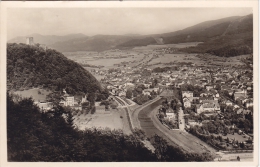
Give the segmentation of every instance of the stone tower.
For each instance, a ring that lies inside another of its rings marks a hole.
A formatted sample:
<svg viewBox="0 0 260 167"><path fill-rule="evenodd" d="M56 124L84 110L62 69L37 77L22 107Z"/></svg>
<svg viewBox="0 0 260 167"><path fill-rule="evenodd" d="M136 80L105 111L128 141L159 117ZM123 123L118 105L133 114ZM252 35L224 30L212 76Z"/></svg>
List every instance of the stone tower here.
<svg viewBox="0 0 260 167"><path fill-rule="evenodd" d="M29 45L33 45L34 44L33 39L33 37L26 37L26 44Z"/></svg>

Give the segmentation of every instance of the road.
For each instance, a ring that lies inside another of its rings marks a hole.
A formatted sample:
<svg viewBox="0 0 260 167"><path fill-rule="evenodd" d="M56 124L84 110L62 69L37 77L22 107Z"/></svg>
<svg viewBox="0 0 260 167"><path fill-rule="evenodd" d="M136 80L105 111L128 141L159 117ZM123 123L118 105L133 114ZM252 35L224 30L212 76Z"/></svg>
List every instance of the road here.
<svg viewBox="0 0 260 167"><path fill-rule="evenodd" d="M215 154L216 150L211 147L196 137L184 131L174 130L170 130L161 124L161 123L156 116L161 100L159 100L155 102L149 105L148 105L140 111L138 115L138 120L139 118L141 128L143 129L148 137L152 137L155 133L156 134L162 137L168 141L170 145L179 146L184 150L188 152L198 153L202 153L205 152Z"/></svg>
<svg viewBox="0 0 260 167"><path fill-rule="evenodd" d="M133 122L132 121L133 128L141 129L140 120L139 121L138 116L141 110L142 110L154 103L158 103L159 100L160 102L160 97L157 97L151 101L149 101L138 108L136 108L136 109L132 111L131 109L130 113L131 111L130 115L131 119Z"/></svg>
<svg viewBox="0 0 260 167"><path fill-rule="evenodd" d="M177 115L179 115L178 119L179 123L179 130L184 131L185 131L185 122L183 110L182 110L180 106L179 114Z"/></svg>

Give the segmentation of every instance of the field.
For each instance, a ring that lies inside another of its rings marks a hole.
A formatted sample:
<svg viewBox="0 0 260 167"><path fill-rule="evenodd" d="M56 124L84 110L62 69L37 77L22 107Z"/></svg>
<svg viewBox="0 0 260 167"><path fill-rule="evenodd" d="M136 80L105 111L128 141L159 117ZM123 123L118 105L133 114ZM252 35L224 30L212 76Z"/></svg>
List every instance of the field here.
<svg viewBox="0 0 260 167"><path fill-rule="evenodd" d="M92 115L93 114L85 114L87 115L82 114L78 116L74 116L75 119L74 120L75 125L81 130L83 130L87 128L93 128L93 127L105 129L106 128L108 128L112 130L117 130L121 129L126 134L130 134L131 132L127 118L126 111L123 109L120 109L116 110L112 110L106 114L102 114L96 113Z"/></svg>
<svg viewBox="0 0 260 167"><path fill-rule="evenodd" d="M116 64L119 64L123 62L130 62L134 61L137 62L141 60L144 56L144 54L137 51L109 51L100 53L86 52L67 52L63 53L66 57L79 63L92 65L97 66L103 66L104 69L114 68Z"/></svg>
<svg viewBox="0 0 260 167"><path fill-rule="evenodd" d="M166 63L172 63L177 64L180 62L190 62L200 66L219 66L241 65L240 59L244 57L249 56L247 55L237 56L228 58L215 56L207 54L208 55L203 55L184 53L177 53L179 52L168 54L170 53L161 53L160 49L172 47L170 48L182 48L191 46L195 46L200 42L192 42L190 43L171 44L161 45L151 45L139 47L136 47L132 49L126 50L111 50L103 52L86 52L88 51L82 52L68 52L62 53L68 58L82 64L88 65L93 67L84 67L87 69L97 69L106 70L112 68L124 68L125 66L130 67L136 67L142 65L147 65L151 68L167 66ZM97 76L99 81L103 76Z"/></svg>
<svg viewBox="0 0 260 167"><path fill-rule="evenodd" d="M19 95L20 95L20 96L25 98L28 97L26 98L32 97L34 101L45 101L46 99L46 95L47 95L51 92L49 91L45 91L47 90L36 88L31 89L21 91L17 91L13 93Z"/></svg>
<svg viewBox="0 0 260 167"><path fill-rule="evenodd" d="M177 62L175 63L180 62L190 62L197 63L195 62L199 63L200 62L200 58L196 57L196 54L164 54L166 55L161 55L157 58L156 59L152 59L152 61L147 64L150 65L160 63L165 64L163 63Z"/></svg>
<svg viewBox="0 0 260 167"><path fill-rule="evenodd" d="M200 43L202 42L188 42L186 43L171 44L157 45L152 45L137 47L133 48L133 50L148 50L162 48L172 47L175 48L183 48L187 47L196 46Z"/></svg>

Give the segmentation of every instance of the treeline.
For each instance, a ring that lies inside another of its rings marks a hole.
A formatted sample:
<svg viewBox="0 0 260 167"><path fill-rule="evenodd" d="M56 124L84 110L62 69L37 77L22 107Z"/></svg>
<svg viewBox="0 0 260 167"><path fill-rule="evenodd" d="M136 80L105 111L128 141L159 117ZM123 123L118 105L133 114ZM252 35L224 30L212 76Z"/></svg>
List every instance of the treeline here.
<svg viewBox="0 0 260 167"><path fill-rule="evenodd" d="M7 81L8 89L20 90L27 89L35 87L40 87L46 89L54 91L60 91L67 87L68 93L73 94L79 93L94 92L101 89L100 85L96 78L92 75L86 70L74 61L68 59L63 55L55 50L49 49L45 51L41 48L36 46L31 46L23 44L7 44Z"/></svg>
<svg viewBox="0 0 260 167"><path fill-rule="evenodd" d="M178 70L180 69L177 67L157 67L153 69L152 72L158 73L167 72L173 70L177 71Z"/></svg>
<svg viewBox="0 0 260 167"><path fill-rule="evenodd" d="M177 147L169 146L167 142L159 136L155 136L149 139L154 147L154 151L147 149L142 142L147 139L141 130L136 130L130 135L123 134L122 131L100 130L95 128L82 131L77 130L74 126L71 112L63 107L57 106L51 111L44 113L42 113L38 107L34 105L32 99L21 99L7 93L7 141L8 161L21 162L35 162L39 161L56 162L85 162L89 161L96 162L112 162L116 161L121 162L127 161L138 162L144 161L148 162L155 161L174 161L178 162L189 161L210 161L214 158L208 154L186 153Z"/></svg>
<svg viewBox="0 0 260 167"><path fill-rule="evenodd" d="M132 97L133 97L133 101L140 105L141 105L150 100L154 99L157 95L157 94L154 90L146 94L143 94L143 90L145 90L145 86L142 84L137 86L132 90L130 88L126 93L126 97L130 99ZM155 84L153 80L153 85L156 85L157 83L157 79Z"/></svg>
<svg viewBox="0 0 260 167"><path fill-rule="evenodd" d="M218 56L223 57L232 57L240 55L250 54L253 53L253 36L252 32L249 32L249 33L233 35L229 35L221 37L220 38L202 43L194 47L183 48L179 50L182 51L190 53L207 53Z"/></svg>
<svg viewBox="0 0 260 167"><path fill-rule="evenodd" d="M115 47L120 49L124 48L131 48L139 46L145 46L155 44L157 44L156 40L152 37L145 37L147 38L139 39L133 39L121 44L120 44Z"/></svg>

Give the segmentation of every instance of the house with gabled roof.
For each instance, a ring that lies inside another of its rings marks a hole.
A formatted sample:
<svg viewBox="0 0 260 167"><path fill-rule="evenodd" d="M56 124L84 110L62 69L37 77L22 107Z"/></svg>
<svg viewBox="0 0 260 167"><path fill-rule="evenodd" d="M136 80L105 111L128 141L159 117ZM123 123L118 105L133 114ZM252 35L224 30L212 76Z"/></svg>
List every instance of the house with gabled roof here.
<svg viewBox="0 0 260 167"><path fill-rule="evenodd" d="M174 111L170 108L168 110L167 108L165 115L166 113L166 117L170 120L171 120L175 119L175 115Z"/></svg>

